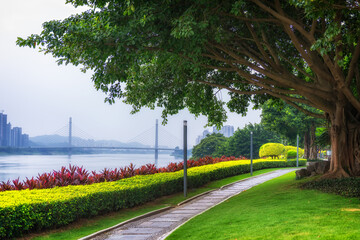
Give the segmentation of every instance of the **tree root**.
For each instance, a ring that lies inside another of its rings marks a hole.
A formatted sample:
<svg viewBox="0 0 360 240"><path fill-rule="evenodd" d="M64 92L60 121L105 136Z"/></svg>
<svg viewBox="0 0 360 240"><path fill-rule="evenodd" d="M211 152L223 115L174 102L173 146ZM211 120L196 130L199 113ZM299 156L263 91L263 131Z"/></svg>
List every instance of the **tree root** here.
<svg viewBox="0 0 360 240"><path fill-rule="evenodd" d="M322 176L321 179L328 179L345 178L350 177L350 176L344 169L340 168L341 169L332 170L334 171L329 171Z"/></svg>

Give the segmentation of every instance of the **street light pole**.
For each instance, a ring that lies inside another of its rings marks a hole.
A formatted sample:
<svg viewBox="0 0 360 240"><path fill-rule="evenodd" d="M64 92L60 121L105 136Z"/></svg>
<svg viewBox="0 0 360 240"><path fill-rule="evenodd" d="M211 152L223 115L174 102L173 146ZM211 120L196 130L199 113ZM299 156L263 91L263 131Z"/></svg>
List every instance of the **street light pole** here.
<svg viewBox="0 0 360 240"><path fill-rule="evenodd" d="M297 133L297 152L296 167L300 166L299 165L299 136Z"/></svg>
<svg viewBox="0 0 360 240"><path fill-rule="evenodd" d="M250 169L251 177L253 174L253 132L251 132L250 143L250 159L251 157Z"/></svg>
<svg viewBox="0 0 360 240"><path fill-rule="evenodd" d="M183 150L184 156L183 154L184 160L184 165L183 163L184 171L184 197L187 197L187 122L188 121L184 120L183 125Z"/></svg>

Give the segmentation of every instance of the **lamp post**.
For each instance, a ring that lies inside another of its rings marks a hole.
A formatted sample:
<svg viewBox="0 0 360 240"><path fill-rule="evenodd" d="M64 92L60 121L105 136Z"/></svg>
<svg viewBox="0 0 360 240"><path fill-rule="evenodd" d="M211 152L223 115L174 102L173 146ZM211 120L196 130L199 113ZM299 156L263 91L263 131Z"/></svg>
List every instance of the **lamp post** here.
<svg viewBox="0 0 360 240"><path fill-rule="evenodd" d="M184 160L184 165L183 163L184 171L184 197L187 197L187 122L185 119L183 122L183 150L184 156L183 154Z"/></svg>
<svg viewBox="0 0 360 240"><path fill-rule="evenodd" d="M299 136L297 133L297 154L296 163L296 167L300 166L299 165Z"/></svg>
<svg viewBox="0 0 360 240"><path fill-rule="evenodd" d="M250 165L250 171L252 177L253 174L253 132L250 132L250 156L251 160Z"/></svg>

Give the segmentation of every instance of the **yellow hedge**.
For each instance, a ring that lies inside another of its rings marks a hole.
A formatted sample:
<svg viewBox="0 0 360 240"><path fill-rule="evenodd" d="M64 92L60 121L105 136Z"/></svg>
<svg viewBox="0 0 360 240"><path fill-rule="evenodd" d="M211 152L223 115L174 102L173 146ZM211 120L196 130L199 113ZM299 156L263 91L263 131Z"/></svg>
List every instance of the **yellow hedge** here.
<svg viewBox="0 0 360 240"><path fill-rule="evenodd" d="M285 148L283 144L277 143L267 143L263 145L262 145L259 150L259 155L261 158L264 157L279 158L280 155L284 154L285 150Z"/></svg>

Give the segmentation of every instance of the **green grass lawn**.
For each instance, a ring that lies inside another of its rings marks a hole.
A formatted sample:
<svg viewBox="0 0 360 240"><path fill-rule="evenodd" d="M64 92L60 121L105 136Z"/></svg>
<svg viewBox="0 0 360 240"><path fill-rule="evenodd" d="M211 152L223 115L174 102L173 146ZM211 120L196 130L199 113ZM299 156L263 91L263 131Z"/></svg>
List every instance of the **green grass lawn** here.
<svg viewBox="0 0 360 240"><path fill-rule="evenodd" d="M218 188L229 183L250 177L250 173L241 175L235 176L212 182L201 188L193 189L189 189L187 198L186 198L180 193L158 199L152 202L135 208L127 209L86 220L81 220L78 222L62 228L50 230L40 233L30 234L20 239L47 240L51 239L58 240L68 240L77 239L89 235L93 233L110 227L127 220L146 213L171 205L175 205L191 197L210 190ZM254 176L279 169L278 167L273 169L265 169L257 171L254 171Z"/></svg>
<svg viewBox="0 0 360 240"><path fill-rule="evenodd" d="M296 174L290 173L252 188L234 197L198 216L194 218L170 235L166 240L183 239L214 239L218 240L223 239L324 239L360 239L360 200L353 198L345 198L340 196L323 193L312 190L301 190L296 187L299 181L294 180Z"/></svg>

